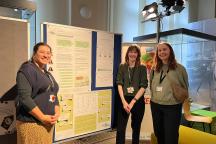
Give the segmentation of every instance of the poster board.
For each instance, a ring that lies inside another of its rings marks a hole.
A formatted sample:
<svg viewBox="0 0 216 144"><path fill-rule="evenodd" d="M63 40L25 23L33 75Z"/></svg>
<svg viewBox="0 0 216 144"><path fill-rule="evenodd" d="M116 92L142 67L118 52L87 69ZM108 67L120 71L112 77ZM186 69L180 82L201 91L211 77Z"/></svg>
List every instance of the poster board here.
<svg viewBox="0 0 216 144"><path fill-rule="evenodd" d="M0 17L0 44L1 42L0 49L0 58L1 56L0 66L2 70L0 72L0 102L1 100L0 107L0 135L4 135L14 133L15 131L15 125L16 119L15 114L16 112L14 103L14 99L16 96L15 86L16 82L16 73L20 66L23 62L28 60L29 56L29 23L25 20L13 19L15 18Z"/></svg>
<svg viewBox="0 0 216 144"><path fill-rule="evenodd" d="M12 88L15 83L16 73L21 63L29 59L29 49L28 51L29 46L29 25L27 21L4 17L0 17L0 44L1 42L0 49L1 50L0 55L1 59L0 64L2 71L0 71L0 80L1 78L0 85L0 98L11 88Z"/></svg>
<svg viewBox="0 0 216 144"><path fill-rule="evenodd" d="M115 44L116 35L104 32L70 26L48 23L42 24L43 41L51 46L53 52L52 63L48 66L48 70L54 75L60 87L58 95L60 105L61 115L55 127L55 132L54 141L60 141L69 138L74 138L105 130L111 129L112 121L112 115L113 95L114 91L112 87L113 85L113 80L109 81L109 88L105 87L102 89L92 89L92 84L95 88L95 79L97 76L95 71L97 64L95 57L99 58L96 54L96 49L100 46L103 51L103 45L107 43L103 38L108 36L113 42L113 48L109 51L113 51L110 59L113 62L110 69L109 77L113 79L114 69L114 59L117 57L114 54L114 46L119 46L122 44ZM96 75L92 75L93 72Z"/></svg>

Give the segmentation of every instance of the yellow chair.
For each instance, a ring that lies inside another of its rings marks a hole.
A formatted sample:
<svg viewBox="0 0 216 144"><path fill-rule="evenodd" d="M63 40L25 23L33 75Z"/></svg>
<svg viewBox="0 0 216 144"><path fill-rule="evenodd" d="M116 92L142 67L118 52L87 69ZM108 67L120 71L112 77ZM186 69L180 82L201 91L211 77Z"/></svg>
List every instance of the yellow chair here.
<svg viewBox="0 0 216 144"><path fill-rule="evenodd" d="M188 98L187 100L185 100L183 104L184 116L187 121L190 122L190 127L193 127L193 124L197 122L202 123L203 129L205 132L205 123L209 125L209 129L211 134L211 124L213 119L211 117L207 116L202 116L192 115L190 109L190 103Z"/></svg>
<svg viewBox="0 0 216 144"><path fill-rule="evenodd" d="M186 127L182 125L180 125L179 132L179 140L178 144L215 144L216 142L216 136L212 134L206 133L192 128ZM151 138L151 144L157 144L157 139L154 134L155 133L152 133Z"/></svg>

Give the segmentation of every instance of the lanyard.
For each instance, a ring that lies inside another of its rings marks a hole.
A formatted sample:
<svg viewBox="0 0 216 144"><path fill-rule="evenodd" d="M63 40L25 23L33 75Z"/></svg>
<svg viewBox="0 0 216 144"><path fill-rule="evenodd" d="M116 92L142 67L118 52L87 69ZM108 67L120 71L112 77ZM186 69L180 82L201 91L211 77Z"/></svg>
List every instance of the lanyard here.
<svg viewBox="0 0 216 144"><path fill-rule="evenodd" d="M160 85L168 73L169 72L169 68L164 76L163 75L163 69L161 72L159 84L160 82Z"/></svg>
<svg viewBox="0 0 216 144"><path fill-rule="evenodd" d="M40 71L40 73L46 76L47 76L51 83L51 85L49 85L46 89L47 92L51 87L53 91L54 88L54 84L55 86L54 81L50 74L44 69L43 68L44 72L42 72L36 64L36 63L32 61L33 65Z"/></svg>
<svg viewBox="0 0 216 144"><path fill-rule="evenodd" d="M54 83L53 79L49 73L46 73L48 77L51 82L51 88L54 88Z"/></svg>
<svg viewBox="0 0 216 144"><path fill-rule="evenodd" d="M130 70L128 65L128 71L129 81L129 85L130 87L132 83L135 70L135 66L134 68ZM132 75L131 73L132 70Z"/></svg>

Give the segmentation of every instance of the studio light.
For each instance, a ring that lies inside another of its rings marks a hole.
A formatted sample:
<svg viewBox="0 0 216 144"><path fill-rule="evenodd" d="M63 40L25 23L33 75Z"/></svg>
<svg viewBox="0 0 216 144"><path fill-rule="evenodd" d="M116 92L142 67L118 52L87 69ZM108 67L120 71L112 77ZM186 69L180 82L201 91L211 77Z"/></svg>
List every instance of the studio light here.
<svg viewBox="0 0 216 144"><path fill-rule="evenodd" d="M180 13L185 7L184 6L184 0L161 0L161 3L159 3L153 2L152 4L144 6L144 7L142 11L142 15L144 19L145 20L141 21L143 23L149 21L157 21L157 31L156 35L157 43L159 43L160 39L160 22L163 17L169 16L176 13ZM160 6L165 8L165 10L159 9L163 11L158 12L158 7Z"/></svg>
<svg viewBox="0 0 216 144"><path fill-rule="evenodd" d="M166 7L166 11L169 11L170 8L175 5L175 0L161 0L163 8L164 7Z"/></svg>
<svg viewBox="0 0 216 144"><path fill-rule="evenodd" d="M180 13L185 7L183 6L184 4L184 0L161 0L161 5L167 9L163 12L166 12L167 17L168 16L172 13L178 13L176 12Z"/></svg>
<svg viewBox="0 0 216 144"><path fill-rule="evenodd" d="M156 2L151 3L153 4L147 5L145 6L142 11L142 16L143 14L144 19L153 19L157 17L158 15L157 16L158 12L158 6Z"/></svg>
<svg viewBox="0 0 216 144"><path fill-rule="evenodd" d="M185 8L184 5L184 1L182 0L176 0L176 4L173 6L173 10L176 11L180 12L179 13Z"/></svg>

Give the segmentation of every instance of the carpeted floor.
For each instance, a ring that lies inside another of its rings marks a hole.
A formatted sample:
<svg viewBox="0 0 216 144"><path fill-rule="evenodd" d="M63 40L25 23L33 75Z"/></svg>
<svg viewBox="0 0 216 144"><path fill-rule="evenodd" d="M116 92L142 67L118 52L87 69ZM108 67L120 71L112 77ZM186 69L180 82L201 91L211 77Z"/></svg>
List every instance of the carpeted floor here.
<svg viewBox="0 0 216 144"><path fill-rule="evenodd" d="M95 135L90 136L76 140L66 141L68 142L63 142L60 144L115 144L116 132L117 131L113 131L109 132L105 132ZM141 139L140 144L150 144L150 141L148 140L142 140ZM126 144L131 144L131 140L126 140Z"/></svg>

